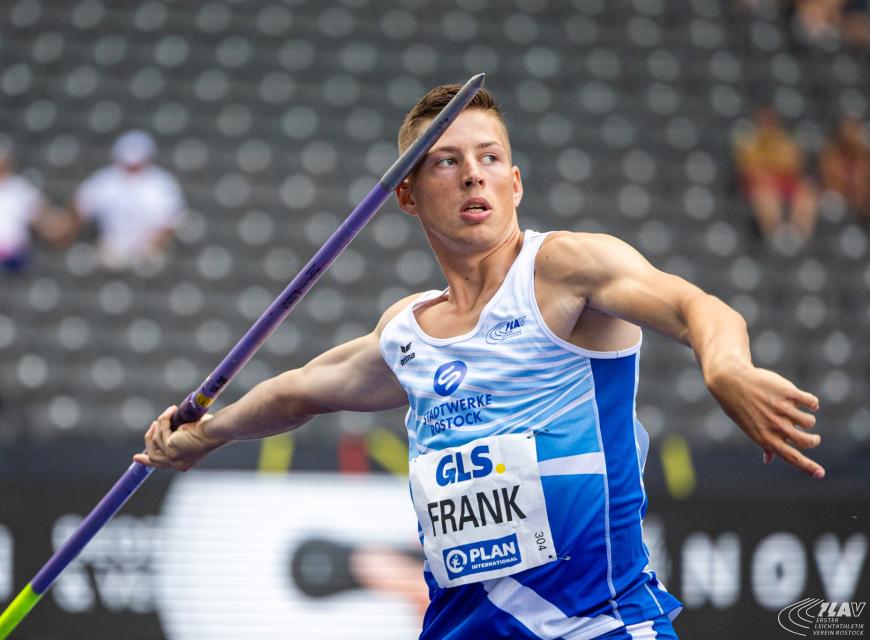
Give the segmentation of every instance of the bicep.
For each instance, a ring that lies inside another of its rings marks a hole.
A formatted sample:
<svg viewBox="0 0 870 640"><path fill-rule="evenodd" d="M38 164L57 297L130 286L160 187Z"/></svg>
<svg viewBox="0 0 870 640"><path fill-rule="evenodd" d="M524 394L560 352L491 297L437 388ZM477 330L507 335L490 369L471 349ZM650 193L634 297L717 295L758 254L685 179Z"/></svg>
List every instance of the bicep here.
<svg viewBox="0 0 870 640"><path fill-rule="evenodd" d="M402 407L407 401L407 396L398 381L381 356L377 333L370 333L329 350L294 372L299 391L311 413L325 413L342 410L361 411L378 411Z"/></svg>
<svg viewBox="0 0 870 640"><path fill-rule="evenodd" d="M596 262L595 275L587 293L588 304L598 310L661 333L688 345L688 310L691 302L707 295L700 289L680 277L658 270L631 246L611 237L593 252L593 258Z"/></svg>

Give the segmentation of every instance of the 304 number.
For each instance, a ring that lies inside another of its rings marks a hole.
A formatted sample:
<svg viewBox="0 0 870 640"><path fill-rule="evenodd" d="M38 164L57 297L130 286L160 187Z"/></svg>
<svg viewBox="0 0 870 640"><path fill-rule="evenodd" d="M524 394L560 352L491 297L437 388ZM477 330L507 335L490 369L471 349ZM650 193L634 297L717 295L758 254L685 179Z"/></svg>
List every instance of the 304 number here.
<svg viewBox="0 0 870 640"><path fill-rule="evenodd" d="M534 532L535 540L538 545L538 551L544 551L548 549L546 537L543 532Z"/></svg>

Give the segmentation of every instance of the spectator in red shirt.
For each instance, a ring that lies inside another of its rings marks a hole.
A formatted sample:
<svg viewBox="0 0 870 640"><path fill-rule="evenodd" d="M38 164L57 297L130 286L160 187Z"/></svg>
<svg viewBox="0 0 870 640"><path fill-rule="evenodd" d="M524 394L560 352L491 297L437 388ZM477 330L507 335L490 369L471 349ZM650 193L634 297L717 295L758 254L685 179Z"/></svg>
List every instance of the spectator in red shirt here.
<svg viewBox="0 0 870 640"><path fill-rule="evenodd" d="M792 136L784 129L777 113L771 107L762 107L754 112L752 128L737 139L735 153L743 191L752 208L757 223L762 236L780 246L801 244L811 237L817 220L817 194L812 182L804 172L804 152Z"/></svg>

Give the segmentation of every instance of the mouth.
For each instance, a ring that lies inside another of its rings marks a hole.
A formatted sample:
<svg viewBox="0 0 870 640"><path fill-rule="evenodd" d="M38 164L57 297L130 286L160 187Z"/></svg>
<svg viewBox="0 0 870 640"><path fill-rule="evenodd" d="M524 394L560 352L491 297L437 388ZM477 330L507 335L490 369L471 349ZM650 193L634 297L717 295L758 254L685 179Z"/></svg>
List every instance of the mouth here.
<svg viewBox="0 0 870 640"><path fill-rule="evenodd" d="M463 203L460 209L460 217L467 222L476 223L482 222L488 218L492 212L492 208L490 204L485 198L479 197L474 197L467 200Z"/></svg>

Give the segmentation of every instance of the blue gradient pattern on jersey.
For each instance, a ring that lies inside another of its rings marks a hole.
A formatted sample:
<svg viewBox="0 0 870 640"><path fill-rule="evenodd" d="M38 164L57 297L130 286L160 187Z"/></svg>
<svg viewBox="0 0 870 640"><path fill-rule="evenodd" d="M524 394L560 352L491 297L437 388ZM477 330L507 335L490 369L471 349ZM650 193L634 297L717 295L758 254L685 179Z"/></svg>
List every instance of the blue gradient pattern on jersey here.
<svg viewBox="0 0 870 640"><path fill-rule="evenodd" d="M432 599L421 638L561 638L594 638L627 624L639 623L677 609L681 604L664 590L648 566L648 558L641 536L641 522L647 503L641 474L649 439L634 414L639 346L619 353L591 353L564 342L548 331L534 298L534 261L545 235L526 231L523 248L498 292L484 308L477 326L462 336L436 340L422 331L415 318L414 308L445 294L429 291L388 323L381 337L381 353L409 395L409 409L406 415L410 457L465 444L480 437L523 432L534 437L553 542L562 560L501 578L447 589L439 587L428 570L424 572ZM456 386L458 367L444 366L461 361L464 375ZM402 357L412 352L416 355L402 364Z"/></svg>

